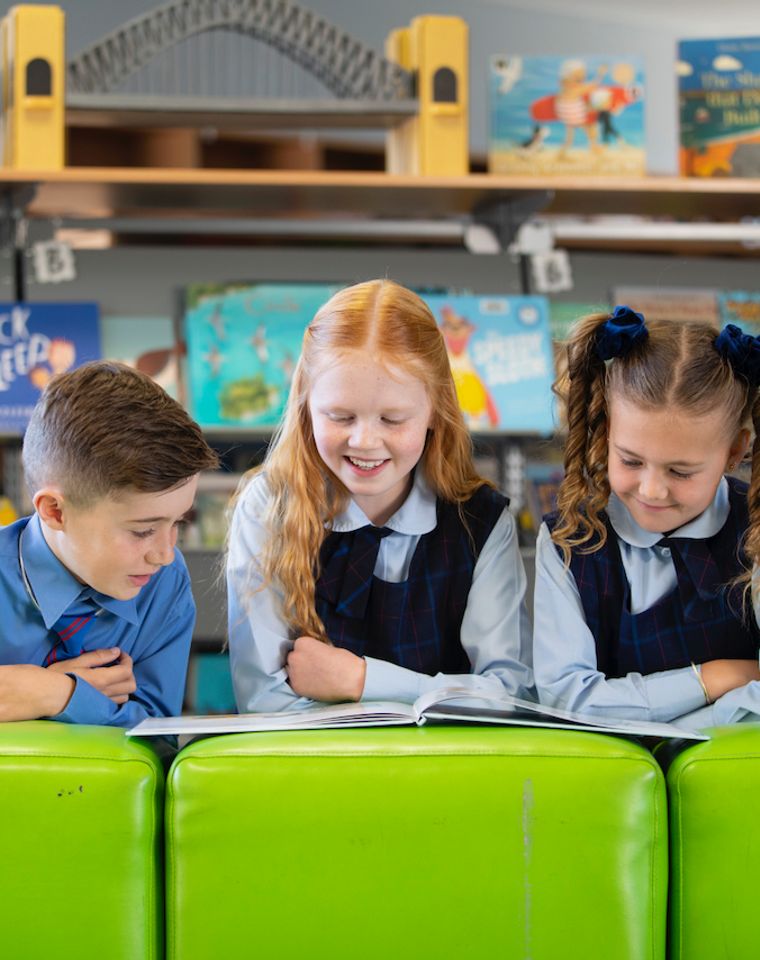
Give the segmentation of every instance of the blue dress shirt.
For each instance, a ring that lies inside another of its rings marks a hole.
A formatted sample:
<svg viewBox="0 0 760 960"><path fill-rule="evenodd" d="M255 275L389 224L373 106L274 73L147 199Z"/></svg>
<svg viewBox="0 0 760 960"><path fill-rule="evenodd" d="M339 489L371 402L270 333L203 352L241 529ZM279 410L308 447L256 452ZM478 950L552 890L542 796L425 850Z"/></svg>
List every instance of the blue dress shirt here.
<svg viewBox="0 0 760 960"><path fill-rule="evenodd" d="M728 693L709 706L705 704L704 693L693 670L689 667L643 675L633 672L624 677L607 679L597 668L595 641L585 622L580 595L571 572L566 569L546 526L542 523L536 546L536 579L534 601L534 639L533 652L536 687L542 703L593 715L657 721L675 721L681 726L693 729L739 721L760 719L760 683L753 682ZM676 571L668 548L655 546L663 534L648 532L638 525L622 502L612 493L606 512L618 539L624 571L630 587L632 614L648 609L677 586ZM727 483L723 478L710 505L703 513L670 535L706 539L716 534L724 524L729 510Z"/></svg>
<svg viewBox="0 0 760 960"><path fill-rule="evenodd" d="M75 690L65 710L52 719L73 723L122 726L129 727L150 716L177 715L181 710L195 610L187 568L178 550L172 563L160 569L132 600L120 600L95 592L94 599L104 612L94 618L84 638L83 652L115 646L132 657L137 688L126 703L118 705L80 677L75 677ZM45 541L37 514L0 529L0 592L3 610L0 626L0 665L27 664L42 666L57 638L50 628L83 589L83 585L60 562ZM19 560L19 540L22 533L21 555L34 600L25 585Z"/></svg>
<svg viewBox="0 0 760 960"><path fill-rule="evenodd" d="M461 629L461 643L472 665L472 674L429 676L377 658L366 657L366 678L361 700L391 700L411 703L422 694L453 683L497 696L505 692L533 699L530 659L530 632L524 600L526 580L512 515L505 509L488 538L476 563ZM264 519L268 503L268 488L263 473L253 479L237 503L232 522L227 570L230 656L233 681L239 711L244 712L296 709L311 705L313 701L296 695L288 683L284 662L294 643L281 614L281 592L272 585L260 590L261 579L253 575L255 561L261 554L267 535ZM436 498L423 477L423 470L417 470L410 495L384 526L393 532L381 541L374 575L391 583L405 580L420 536L431 531L436 525ZM331 528L338 532L355 530L371 522L352 499L335 519Z"/></svg>

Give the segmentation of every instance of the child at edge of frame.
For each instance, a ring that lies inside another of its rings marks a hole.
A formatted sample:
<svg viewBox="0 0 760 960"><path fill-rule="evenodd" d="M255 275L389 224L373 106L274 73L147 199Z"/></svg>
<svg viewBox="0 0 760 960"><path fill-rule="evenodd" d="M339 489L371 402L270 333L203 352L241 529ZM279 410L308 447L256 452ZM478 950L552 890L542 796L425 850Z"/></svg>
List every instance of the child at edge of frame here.
<svg viewBox="0 0 760 960"><path fill-rule="evenodd" d="M566 415L565 475L559 491L557 510L545 517L537 539L533 653L537 693L542 703L593 715L670 722L692 730L760 717L759 631L752 587L760 555L760 445L758 441L760 342L731 324L720 332L707 323L652 321L622 305L610 314L594 314L577 321L565 347L564 367L554 387ZM750 485L731 476L749 447L751 425L755 434Z"/></svg>
<svg viewBox="0 0 760 960"><path fill-rule="evenodd" d="M0 529L0 589L4 609L0 634L0 720L51 719L71 723L130 727L146 717L178 714L181 708L195 610L187 568L175 546L179 526L192 506L200 471L218 466L217 457L185 410L146 375L118 362L96 361L52 378L35 407L24 437L22 454L25 477L33 499L34 513Z"/></svg>

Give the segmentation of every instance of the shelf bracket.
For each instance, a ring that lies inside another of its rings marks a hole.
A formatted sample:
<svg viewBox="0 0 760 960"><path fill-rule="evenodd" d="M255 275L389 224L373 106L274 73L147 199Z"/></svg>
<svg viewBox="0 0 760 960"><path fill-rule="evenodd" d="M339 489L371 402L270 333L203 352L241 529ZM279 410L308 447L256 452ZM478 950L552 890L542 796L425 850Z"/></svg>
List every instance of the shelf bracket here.
<svg viewBox="0 0 760 960"><path fill-rule="evenodd" d="M37 185L30 184L6 189L2 196L2 215L0 219L0 246L6 253L12 263L13 277L13 300L18 303L26 301L26 253L28 226L26 211L37 191Z"/></svg>
<svg viewBox="0 0 760 960"><path fill-rule="evenodd" d="M509 199L489 200L482 203L473 210L471 221L473 225L488 228L498 242L501 251L505 251L514 240L520 226L550 204L554 197L553 191L541 191L537 191L513 197Z"/></svg>

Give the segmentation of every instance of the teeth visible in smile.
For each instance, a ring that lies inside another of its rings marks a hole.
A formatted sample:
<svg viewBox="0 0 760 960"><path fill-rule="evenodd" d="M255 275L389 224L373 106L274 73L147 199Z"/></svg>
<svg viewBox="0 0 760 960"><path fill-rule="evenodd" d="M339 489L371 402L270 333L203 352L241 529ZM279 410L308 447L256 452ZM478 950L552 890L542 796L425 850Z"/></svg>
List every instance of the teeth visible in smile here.
<svg viewBox="0 0 760 960"><path fill-rule="evenodd" d="M381 460L367 461L352 457L348 457L350 462L361 469L368 470L372 469L382 464L385 461Z"/></svg>

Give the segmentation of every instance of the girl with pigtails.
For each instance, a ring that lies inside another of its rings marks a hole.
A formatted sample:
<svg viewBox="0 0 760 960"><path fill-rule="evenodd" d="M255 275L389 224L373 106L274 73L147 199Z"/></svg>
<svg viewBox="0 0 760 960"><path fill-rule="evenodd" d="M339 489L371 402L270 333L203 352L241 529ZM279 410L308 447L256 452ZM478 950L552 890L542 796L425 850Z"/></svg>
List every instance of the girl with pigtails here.
<svg viewBox="0 0 760 960"><path fill-rule="evenodd" d="M729 324L721 333L703 323L648 322L628 307L617 307L612 314L590 315L577 323L566 346L565 367L555 386L567 421L565 476L558 495L558 510L544 518L537 542L533 656L536 687L542 703L599 716L675 722L692 730L760 716L760 673L758 666L759 632L752 577L760 561L760 398L760 341ZM755 435L750 486L730 476L748 449L751 426Z"/></svg>
<svg viewBox="0 0 760 960"><path fill-rule="evenodd" d="M516 526L505 499L474 471L470 437L460 410L443 337L427 305L415 293L388 280L374 280L340 290L318 312L306 330L282 425L269 448L262 470L250 472L236 502L228 543L227 568L231 669L238 707L242 712L299 709L316 701L383 700L412 701L451 682L487 696L531 696L530 635L524 599L526 580L517 544Z"/></svg>

